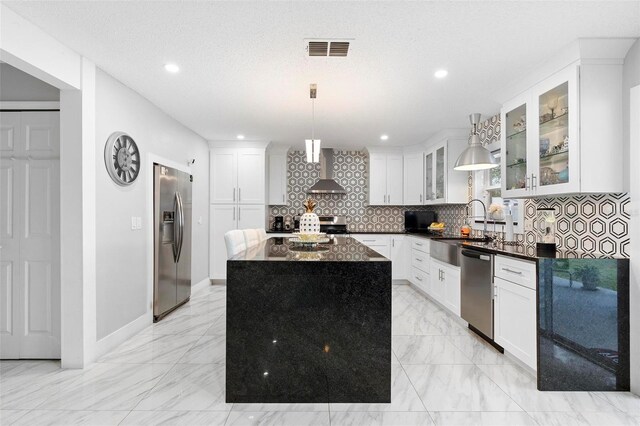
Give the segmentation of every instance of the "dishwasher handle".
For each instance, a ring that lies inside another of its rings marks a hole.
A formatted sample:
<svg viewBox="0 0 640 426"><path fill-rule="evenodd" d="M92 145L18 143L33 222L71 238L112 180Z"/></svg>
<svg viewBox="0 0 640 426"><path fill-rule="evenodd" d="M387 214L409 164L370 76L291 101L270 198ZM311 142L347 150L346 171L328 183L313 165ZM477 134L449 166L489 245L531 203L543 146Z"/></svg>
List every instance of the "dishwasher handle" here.
<svg viewBox="0 0 640 426"><path fill-rule="evenodd" d="M491 259L491 255L488 255L473 251L464 249L460 251L463 256L464 256L473 258L485 261L490 261Z"/></svg>

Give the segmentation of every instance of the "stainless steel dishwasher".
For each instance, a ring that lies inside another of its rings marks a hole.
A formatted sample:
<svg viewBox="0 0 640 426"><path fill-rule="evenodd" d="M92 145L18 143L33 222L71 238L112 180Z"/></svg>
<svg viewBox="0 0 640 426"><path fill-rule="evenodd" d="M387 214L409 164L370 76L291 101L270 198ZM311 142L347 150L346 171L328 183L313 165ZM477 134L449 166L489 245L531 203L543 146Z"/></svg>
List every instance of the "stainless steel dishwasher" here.
<svg viewBox="0 0 640 426"><path fill-rule="evenodd" d="M493 341L494 335L493 286L492 280L493 270L493 255L478 251L462 247L460 251L461 281L461 315L464 320L468 322L471 328L483 334Z"/></svg>

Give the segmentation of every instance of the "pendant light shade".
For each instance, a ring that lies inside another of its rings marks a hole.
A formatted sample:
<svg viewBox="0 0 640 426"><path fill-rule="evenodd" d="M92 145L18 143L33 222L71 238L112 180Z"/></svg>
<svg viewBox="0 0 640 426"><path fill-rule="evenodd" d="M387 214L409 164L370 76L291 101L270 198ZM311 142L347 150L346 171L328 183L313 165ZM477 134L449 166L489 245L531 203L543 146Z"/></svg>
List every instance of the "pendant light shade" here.
<svg viewBox="0 0 640 426"><path fill-rule="evenodd" d="M480 114L470 114L470 120L473 127L473 131L469 145L460 155L455 163L454 170L465 171L473 171L493 168L499 166L499 162L487 148L483 147L477 132L477 125L480 120Z"/></svg>

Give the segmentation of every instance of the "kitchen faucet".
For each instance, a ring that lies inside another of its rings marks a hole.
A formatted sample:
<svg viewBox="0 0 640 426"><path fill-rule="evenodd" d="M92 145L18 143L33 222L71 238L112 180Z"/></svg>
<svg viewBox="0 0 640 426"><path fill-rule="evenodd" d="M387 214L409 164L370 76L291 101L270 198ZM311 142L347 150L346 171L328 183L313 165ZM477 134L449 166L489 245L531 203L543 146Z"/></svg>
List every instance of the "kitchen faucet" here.
<svg viewBox="0 0 640 426"><path fill-rule="evenodd" d="M478 199L472 199L467 203L466 208L466 217L469 218L469 207L474 201L478 202L482 205L484 214L482 218L483 218L483 237L486 238L490 239L487 234L487 211L486 206L482 200ZM494 222L494 228L495 226L495 220ZM475 216L471 218L476 218Z"/></svg>

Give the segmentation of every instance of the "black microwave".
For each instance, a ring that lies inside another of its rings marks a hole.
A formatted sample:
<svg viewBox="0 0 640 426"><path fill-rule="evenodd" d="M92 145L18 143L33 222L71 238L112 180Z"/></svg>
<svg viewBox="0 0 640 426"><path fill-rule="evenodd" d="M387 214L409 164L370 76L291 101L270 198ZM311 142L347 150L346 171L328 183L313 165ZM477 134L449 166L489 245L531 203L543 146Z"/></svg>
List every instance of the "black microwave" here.
<svg viewBox="0 0 640 426"><path fill-rule="evenodd" d="M410 232L428 232L428 228L432 222L436 222L436 213L433 211L405 211L404 216L405 231Z"/></svg>

